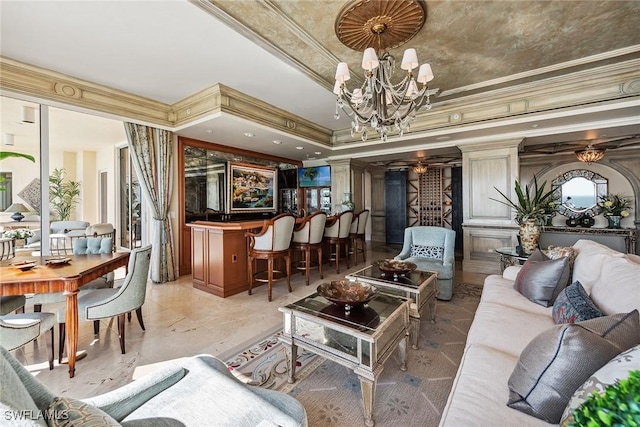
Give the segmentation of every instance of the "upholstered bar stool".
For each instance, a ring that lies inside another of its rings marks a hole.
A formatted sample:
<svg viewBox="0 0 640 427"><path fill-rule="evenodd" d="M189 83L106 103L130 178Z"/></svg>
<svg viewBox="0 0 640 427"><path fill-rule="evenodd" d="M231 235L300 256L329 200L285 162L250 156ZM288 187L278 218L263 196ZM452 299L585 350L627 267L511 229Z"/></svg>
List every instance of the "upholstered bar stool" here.
<svg viewBox="0 0 640 427"><path fill-rule="evenodd" d="M249 285L248 294L251 295L254 280L268 283L268 301L272 301L272 285L274 280L282 279L286 274L288 289L290 293L292 291L290 282L291 270L291 259L290 248L295 222L295 217L291 214L285 213L264 221L262 229L257 233L247 232L246 236L250 238L250 242L248 262L248 271ZM267 265L266 278L264 271L254 273L254 260L263 259L267 260ZM284 259L286 262L286 272L274 270L274 259Z"/></svg>
<svg viewBox="0 0 640 427"><path fill-rule="evenodd" d="M318 267L321 279L323 278L322 263L322 244L326 221L326 214L323 212L318 212L304 218L304 222L299 225L293 233L293 237L291 246L293 250L299 250L304 251L305 255L304 261L300 261L297 266L298 269L305 270L306 280L306 285L309 286L310 276L310 270ZM317 265L311 261L311 251L316 250L318 257Z"/></svg>
<svg viewBox="0 0 640 427"><path fill-rule="evenodd" d="M349 267L349 262L348 258L349 254L349 234L353 217L353 211L345 211L327 220L324 235L324 241L328 243L331 248L335 252L331 252L331 260L335 259L336 267L336 273L339 274L340 252L342 246L344 246L344 256L348 269Z"/></svg>
<svg viewBox="0 0 640 427"><path fill-rule="evenodd" d="M366 237L365 235L367 222L369 215L369 210L362 210L362 211L354 215L349 235L351 247L350 250L350 254L353 254L354 264L357 264L357 254L362 252L363 258L363 262L366 262ZM361 246L358 245L360 241Z"/></svg>

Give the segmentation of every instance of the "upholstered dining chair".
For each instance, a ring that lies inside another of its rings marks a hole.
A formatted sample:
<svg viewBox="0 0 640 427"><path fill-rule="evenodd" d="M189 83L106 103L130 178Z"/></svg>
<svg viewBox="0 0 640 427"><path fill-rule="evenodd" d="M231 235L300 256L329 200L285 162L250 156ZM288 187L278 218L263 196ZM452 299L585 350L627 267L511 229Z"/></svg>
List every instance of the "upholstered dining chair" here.
<svg viewBox="0 0 640 427"><path fill-rule="evenodd" d="M293 233L292 243L291 246L293 250L299 250L304 251L305 256L304 260L298 263L297 268L305 271L306 283L308 287L310 280L310 270L318 267L321 279L323 278L322 263L322 244L326 221L326 214L323 212L317 212L309 216L305 217L303 222L297 226ZM317 264L311 261L311 250L315 250L318 256L318 260Z"/></svg>
<svg viewBox="0 0 640 427"><path fill-rule="evenodd" d="M21 347L36 339L43 333L50 331L50 334L46 334L46 344L49 350L49 369L53 370L54 348L54 336L55 314L51 313L22 313L18 314L11 314L0 316L0 346L8 350L13 350Z"/></svg>
<svg viewBox="0 0 640 427"><path fill-rule="evenodd" d="M418 270L437 272L437 298L443 300L450 300L453 294L455 265L455 231L443 227L421 226L405 228L404 241L402 251L393 259L416 263Z"/></svg>
<svg viewBox="0 0 640 427"><path fill-rule="evenodd" d="M350 241L350 254L353 254L354 264L357 264L357 254L362 252L363 258L363 262L366 262L366 227L369 215L369 210L363 210L354 215L349 235ZM359 244L360 241L361 247Z"/></svg>
<svg viewBox="0 0 640 427"><path fill-rule="evenodd" d="M107 254L112 252L113 241L111 237L101 238L83 238L74 239L73 255L100 254ZM40 312L42 304L64 302L66 298L62 292L57 292L53 293L42 293L34 294L32 300L35 312ZM113 288L114 284L114 273L110 272L81 287L80 291L80 296L84 293L92 291L96 289Z"/></svg>
<svg viewBox="0 0 640 427"><path fill-rule="evenodd" d="M286 213L264 221L262 229L256 233L249 232L245 234L250 240L249 246L248 269L249 286L248 293L251 296L254 280L268 283L268 301L272 301L272 285L274 280L282 279L286 274L288 290L292 291L290 280L291 274L291 253L290 248L295 222L295 218L292 214ZM265 258L267 262L266 278L263 271L254 273L254 261ZM274 259L284 259L286 263L286 273L279 270L274 270Z"/></svg>
<svg viewBox="0 0 640 427"><path fill-rule="evenodd" d="M336 273L339 274L340 255L341 247L344 246L344 256L346 263L348 269L349 267L349 234L351 227L353 216L353 211L345 211L327 220L324 233L324 241L327 242L334 252L331 252L331 260L335 260L336 268Z"/></svg>
<svg viewBox="0 0 640 427"><path fill-rule="evenodd" d="M24 312L24 306L26 302L26 299L24 295L17 295L13 296L6 296L0 297L0 316L3 316L12 312L17 311ZM15 257L15 240L11 238L0 238L0 261L10 259Z"/></svg>
<svg viewBox="0 0 640 427"><path fill-rule="evenodd" d="M80 321L94 320L94 333L99 334L99 320L118 316L117 320L121 353L125 355L125 314L135 310L142 328L144 330L141 308L145 301L151 253L151 245L145 247L133 249L130 255L127 274L122 285L118 288L99 289L78 296L78 317ZM65 332L66 310L64 309L57 312L57 320L59 324L59 359L61 362L64 351Z"/></svg>

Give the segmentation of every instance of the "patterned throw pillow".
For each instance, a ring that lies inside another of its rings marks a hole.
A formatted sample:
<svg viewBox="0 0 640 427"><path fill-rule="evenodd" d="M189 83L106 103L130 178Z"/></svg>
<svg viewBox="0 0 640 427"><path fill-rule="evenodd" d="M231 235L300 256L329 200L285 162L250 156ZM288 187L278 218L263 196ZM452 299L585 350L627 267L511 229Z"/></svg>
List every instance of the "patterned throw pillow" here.
<svg viewBox="0 0 640 427"><path fill-rule="evenodd" d="M75 399L64 397L56 397L50 405L48 413L52 415L47 421L50 427L73 427L77 426L88 427L96 426L97 427L102 427L121 426L118 422L102 410L86 403Z"/></svg>
<svg viewBox="0 0 640 427"><path fill-rule="evenodd" d="M559 294L554 303L552 313L553 320L555 324L568 323L573 323L591 319L602 316L603 314L590 299L580 282L576 281L562 290Z"/></svg>
<svg viewBox="0 0 640 427"><path fill-rule="evenodd" d="M443 260L444 252L444 248L442 247L431 246L421 245L411 245L411 257L428 258L439 260Z"/></svg>
<svg viewBox="0 0 640 427"><path fill-rule="evenodd" d="M508 381L509 397L507 406L553 424L559 423L563 413L573 394L592 374L601 368L617 355L639 344L640 340L640 327L638 311L601 317L573 324L556 325L542 332L525 347Z"/></svg>
<svg viewBox="0 0 640 427"><path fill-rule="evenodd" d="M514 289L531 301L543 306L548 307L552 305L562 289L567 285L570 275L568 265L568 258L564 257L556 260L549 260L538 248L527 260L518 273L514 283Z"/></svg>
<svg viewBox="0 0 640 427"><path fill-rule="evenodd" d="M573 411L579 408L593 392L602 393L606 387L613 384L617 381L628 377L630 370L640 369L640 344L616 356L605 365L597 371L575 391L563 413L560 423L560 427L565 427L569 425L573 422Z"/></svg>
<svg viewBox="0 0 640 427"><path fill-rule="evenodd" d="M569 264L571 268L574 262L577 255L577 250L570 246L568 247L561 247L550 245L548 249L541 251L550 259L558 259L564 257L569 257Z"/></svg>

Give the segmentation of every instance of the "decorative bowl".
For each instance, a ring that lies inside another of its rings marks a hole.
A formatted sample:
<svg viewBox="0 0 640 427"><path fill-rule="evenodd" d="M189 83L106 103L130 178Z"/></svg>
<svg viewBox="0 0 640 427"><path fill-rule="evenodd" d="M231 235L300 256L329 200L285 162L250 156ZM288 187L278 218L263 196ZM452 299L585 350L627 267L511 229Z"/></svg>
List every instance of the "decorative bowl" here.
<svg viewBox="0 0 640 427"><path fill-rule="evenodd" d="M343 280L338 280L320 284L317 288L318 294L335 304L343 305L352 307L364 304L370 301L378 294L378 290L373 286L368 284L355 281Z"/></svg>
<svg viewBox="0 0 640 427"><path fill-rule="evenodd" d="M37 265L35 261L33 260L25 260L23 261L17 262L12 264L12 266L19 269L23 271L27 271L33 268Z"/></svg>
<svg viewBox="0 0 640 427"><path fill-rule="evenodd" d="M46 261L47 264L57 265L66 264L70 262L72 258L64 257L54 257L52 258L48 258Z"/></svg>
<svg viewBox="0 0 640 427"><path fill-rule="evenodd" d="M417 268L416 264L399 260L387 259L383 259L375 262L372 264L385 274L398 275L403 275L409 273L413 271Z"/></svg>

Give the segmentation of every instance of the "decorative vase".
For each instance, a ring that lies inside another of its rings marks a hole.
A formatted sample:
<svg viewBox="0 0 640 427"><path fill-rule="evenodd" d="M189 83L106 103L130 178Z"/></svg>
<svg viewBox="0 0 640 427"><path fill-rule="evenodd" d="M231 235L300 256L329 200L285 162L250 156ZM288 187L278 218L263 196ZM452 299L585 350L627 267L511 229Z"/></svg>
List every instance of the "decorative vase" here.
<svg viewBox="0 0 640 427"><path fill-rule="evenodd" d="M617 229L621 228L621 218L623 218L619 215L609 215L608 217L607 215L608 223L608 228Z"/></svg>
<svg viewBox="0 0 640 427"><path fill-rule="evenodd" d="M586 215L580 218L580 225L583 227L588 228L592 227L595 223L595 222L594 218Z"/></svg>
<svg viewBox="0 0 640 427"><path fill-rule="evenodd" d="M351 193L344 193L344 199L342 203L343 211L353 211L356 205L352 202L351 197Z"/></svg>
<svg viewBox="0 0 640 427"><path fill-rule="evenodd" d="M26 244L26 239L16 239L15 241L15 245L17 248L21 248L25 246Z"/></svg>
<svg viewBox="0 0 640 427"><path fill-rule="evenodd" d="M535 251L538 246L540 234L540 227L532 220L520 224L520 230L519 234L521 242L522 250L525 255L529 255Z"/></svg>

